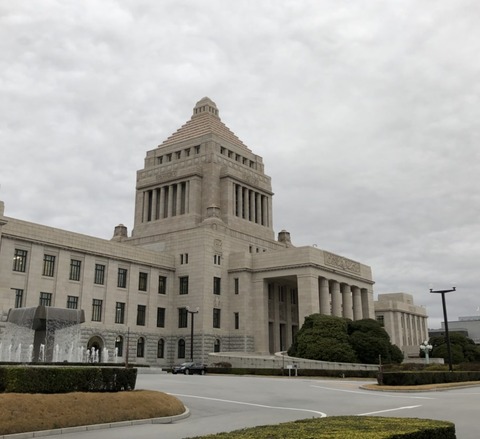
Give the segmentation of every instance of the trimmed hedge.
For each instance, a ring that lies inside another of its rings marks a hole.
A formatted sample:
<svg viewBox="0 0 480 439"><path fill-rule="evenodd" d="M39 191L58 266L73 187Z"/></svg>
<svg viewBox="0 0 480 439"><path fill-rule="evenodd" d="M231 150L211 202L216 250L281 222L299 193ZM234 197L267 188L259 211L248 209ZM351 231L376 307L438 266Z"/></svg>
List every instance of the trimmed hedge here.
<svg viewBox="0 0 480 439"><path fill-rule="evenodd" d="M288 376L289 372L289 369L269 368L246 368L224 367L207 367L207 373L242 375L276 376ZM378 373L377 371L363 370L338 370L316 369L296 369L298 376L317 376L343 378L347 377L370 378L376 378ZM293 368L290 372L292 376L296 374Z"/></svg>
<svg viewBox="0 0 480 439"><path fill-rule="evenodd" d="M341 416L339 417L313 418L275 425L269 425L238 430L231 432L196 437L191 439L267 439L278 438L301 439L400 439L456 439L454 423L427 419L407 418L389 418L368 416L362 417L356 416Z"/></svg>
<svg viewBox="0 0 480 439"><path fill-rule="evenodd" d="M62 366L58 367L30 366L2 366L0 370L0 392L29 393L56 393L81 392L113 392L133 390L136 384L137 369L133 368L103 367L79 367Z"/></svg>
<svg viewBox="0 0 480 439"><path fill-rule="evenodd" d="M451 372L447 371L408 371L384 372L377 377L378 384L394 386L404 386L433 384L459 382L474 381L480 381L480 371L455 371Z"/></svg>

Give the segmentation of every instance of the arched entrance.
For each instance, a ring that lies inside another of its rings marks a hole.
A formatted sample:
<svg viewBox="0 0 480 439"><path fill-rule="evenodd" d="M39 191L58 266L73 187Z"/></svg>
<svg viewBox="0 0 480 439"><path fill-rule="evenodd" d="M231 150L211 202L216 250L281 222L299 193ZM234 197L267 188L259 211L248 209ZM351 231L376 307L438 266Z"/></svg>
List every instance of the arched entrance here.
<svg viewBox="0 0 480 439"><path fill-rule="evenodd" d="M87 362L103 362L102 356L104 347L104 342L102 338L98 336L94 336L89 339L87 346Z"/></svg>

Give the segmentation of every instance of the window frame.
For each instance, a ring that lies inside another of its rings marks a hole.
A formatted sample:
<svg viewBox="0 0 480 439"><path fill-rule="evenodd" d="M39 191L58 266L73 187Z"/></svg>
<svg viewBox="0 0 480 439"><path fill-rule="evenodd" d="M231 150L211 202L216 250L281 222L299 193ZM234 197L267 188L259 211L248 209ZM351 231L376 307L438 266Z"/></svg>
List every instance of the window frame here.
<svg viewBox="0 0 480 439"><path fill-rule="evenodd" d="M179 279L179 294L181 295L185 295L189 293L189 276L180 276Z"/></svg>
<svg viewBox="0 0 480 439"><path fill-rule="evenodd" d="M81 269L82 261L78 259L73 259L73 257L70 261L70 269L69 280L74 281L80 281L81 275Z"/></svg>
<svg viewBox="0 0 480 439"><path fill-rule="evenodd" d="M138 304L137 307L137 317L136 322L137 326L145 326L146 324L146 313L147 315L146 305L140 304Z"/></svg>
<svg viewBox="0 0 480 439"><path fill-rule="evenodd" d="M146 272L139 272L139 283L138 287L139 291L146 292L147 292L148 288L148 273Z"/></svg>
<svg viewBox="0 0 480 439"><path fill-rule="evenodd" d="M103 300L101 299L97 299L93 298L92 301L92 316L91 321L94 322L100 322L102 321L103 307Z"/></svg>
<svg viewBox="0 0 480 439"><path fill-rule="evenodd" d="M94 284L99 285L104 285L105 283L105 276L106 266L103 264L96 263L95 265L94 278Z"/></svg>
<svg viewBox="0 0 480 439"><path fill-rule="evenodd" d="M120 267L118 268L117 281L117 288L126 288L127 286L128 273L128 269Z"/></svg>
<svg viewBox="0 0 480 439"><path fill-rule="evenodd" d="M165 328L165 324L166 308L162 307L157 307L157 318L156 327L159 328Z"/></svg>
<svg viewBox="0 0 480 439"><path fill-rule="evenodd" d="M12 270L16 272L26 272L27 260L28 256L28 252L27 250L15 248L13 261L13 265Z"/></svg>
<svg viewBox="0 0 480 439"><path fill-rule="evenodd" d="M56 256L54 255L48 254L44 254L42 275L48 277L54 277L55 272L55 268Z"/></svg>
<svg viewBox="0 0 480 439"><path fill-rule="evenodd" d="M125 322L125 302L116 302L115 311L115 323L118 324L124 324Z"/></svg>
<svg viewBox="0 0 480 439"><path fill-rule="evenodd" d="M213 328L218 329L222 328L221 327L221 309L219 308L213 308Z"/></svg>

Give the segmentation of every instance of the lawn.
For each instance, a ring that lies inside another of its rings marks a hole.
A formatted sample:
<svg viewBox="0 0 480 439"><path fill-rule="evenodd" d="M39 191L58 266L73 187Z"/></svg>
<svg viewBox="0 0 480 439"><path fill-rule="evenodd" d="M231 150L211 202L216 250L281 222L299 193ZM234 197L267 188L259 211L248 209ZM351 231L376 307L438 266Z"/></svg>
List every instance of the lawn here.
<svg viewBox="0 0 480 439"><path fill-rule="evenodd" d="M111 393L84 393L78 392L59 394L40 394L6 393L0 394L0 435L86 425L152 418L177 415L186 411L183 403L176 398L161 392L142 390Z"/></svg>

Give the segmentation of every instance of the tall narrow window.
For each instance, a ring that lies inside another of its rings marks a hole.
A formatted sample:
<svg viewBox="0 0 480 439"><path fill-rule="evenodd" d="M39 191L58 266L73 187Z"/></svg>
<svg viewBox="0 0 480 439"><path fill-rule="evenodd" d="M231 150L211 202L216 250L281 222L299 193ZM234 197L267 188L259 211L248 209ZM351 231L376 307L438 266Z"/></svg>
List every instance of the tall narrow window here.
<svg viewBox="0 0 480 439"><path fill-rule="evenodd" d="M158 281L158 294L166 294L166 288L167 278L164 276L159 276Z"/></svg>
<svg viewBox="0 0 480 439"><path fill-rule="evenodd" d="M220 320L221 314L221 309L215 308L213 310L213 328L220 328L221 318Z"/></svg>
<svg viewBox="0 0 480 439"><path fill-rule="evenodd" d="M78 281L80 280L81 266L81 261L79 260L71 259L70 268L70 275L69 279L74 281Z"/></svg>
<svg viewBox="0 0 480 439"><path fill-rule="evenodd" d="M148 273L142 272L140 272L139 275L139 291L147 291L148 277Z"/></svg>
<svg viewBox="0 0 480 439"><path fill-rule="evenodd" d="M127 284L127 273L128 273L127 269L121 268L119 268L118 271L118 275L117 286L120 288L126 288Z"/></svg>
<svg viewBox="0 0 480 439"><path fill-rule="evenodd" d="M115 352L118 358L123 356L123 337L120 335L118 335L115 340Z"/></svg>
<svg viewBox="0 0 480 439"><path fill-rule="evenodd" d="M187 318L188 316L187 309L185 308L179 308L178 311L178 327L181 328L187 328L188 322Z"/></svg>
<svg viewBox="0 0 480 439"><path fill-rule="evenodd" d="M23 305L23 296L24 290L22 289L14 289L15 293L15 303L14 307L17 308L21 308Z"/></svg>
<svg viewBox="0 0 480 439"><path fill-rule="evenodd" d="M239 294L239 278L234 278L234 292L235 294Z"/></svg>
<svg viewBox="0 0 480 439"><path fill-rule="evenodd" d="M164 339L160 339L158 342L157 347L157 358L164 358L165 352L165 341Z"/></svg>
<svg viewBox="0 0 480 439"><path fill-rule="evenodd" d="M105 281L105 265L101 264L95 264L95 266L94 283L100 285L104 285Z"/></svg>
<svg viewBox="0 0 480 439"><path fill-rule="evenodd" d="M122 324L124 323L125 317L125 303L121 302L116 302L115 317L115 323Z"/></svg>
<svg viewBox="0 0 480 439"><path fill-rule="evenodd" d="M102 319L102 309L103 301L99 299L93 299L92 304L92 321L101 321Z"/></svg>
<svg viewBox="0 0 480 439"><path fill-rule="evenodd" d="M213 294L218 295L222 294L221 293L221 278L217 277L214 277L213 280Z"/></svg>
<svg viewBox="0 0 480 439"><path fill-rule="evenodd" d="M235 312L234 315L234 321L235 329L239 329L239 312Z"/></svg>
<svg viewBox="0 0 480 439"><path fill-rule="evenodd" d="M43 276L53 277L54 276L55 262L55 256L46 254L44 255L43 268Z"/></svg>
<svg viewBox="0 0 480 439"><path fill-rule="evenodd" d="M67 296L67 305L66 305L68 309L78 309L78 296L69 296L71 295Z"/></svg>
<svg viewBox="0 0 480 439"><path fill-rule="evenodd" d="M142 358L145 356L145 339L142 337L140 337L137 342L137 355L135 356Z"/></svg>
<svg viewBox="0 0 480 439"><path fill-rule="evenodd" d="M141 326L145 326L146 318L146 306L144 305L138 305L137 308L137 325Z"/></svg>
<svg viewBox="0 0 480 439"><path fill-rule="evenodd" d="M157 327L165 328L165 308L159 307L157 309Z"/></svg>
<svg viewBox="0 0 480 439"><path fill-rule="evenodd" d="M185 357L185 341L184 339L180 339L178 342L178 358L180 359L184 359Z"/></svg>
<svg viewBox="0 0 480 439"><path fill-rule="evenodd" d="M47 306L51 306L52 302L52 293L42 292L40 292L40 298L39 305Z"/></svg>
<svg viewBox="0 0 480 439"><path fill-rule="evenodd" d="M188 294L188 276L184 276L179 278L179 294L184 295L184 294Z"/></svg>
<svg viewBox="0 0 480 439"><path fill-rule="evenodd" d="M19 249L15 249L14 257L13 262L13 271L21 272L25 272L26 270L27 256L28 252L25 250Z"/></svg>
<svg viewBox="0 0 480 439"><path fill-rule="evenodd" d="M221 344L220 339L215 339L214 346L214 352L220 352L220 350Z"/></svg>

